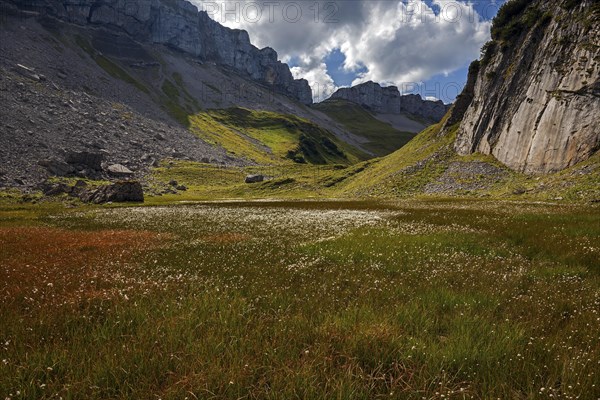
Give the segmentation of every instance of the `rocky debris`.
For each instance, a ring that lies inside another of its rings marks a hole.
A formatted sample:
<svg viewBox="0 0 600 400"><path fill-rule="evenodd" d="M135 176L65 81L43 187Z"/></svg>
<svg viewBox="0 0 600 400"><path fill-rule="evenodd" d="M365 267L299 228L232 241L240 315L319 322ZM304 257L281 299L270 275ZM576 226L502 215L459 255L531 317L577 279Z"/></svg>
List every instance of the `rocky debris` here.
<svg viewBox="0 0 600 400"><path fill-rule="evenodd" d="M62 177L77 176L93 178L99 177L102 169L101 164L105 154L99 153L93 153L85 151L78 152L74 151L70 151L66 153L63 161L56 158L41 160L38 164L43 167L52 175Z"/></svg>
<svg viewBox="0 0 600 400"><path fill-rule="evenodd" d="M452 193L490 189L493 185L502 181L507 175L507 171L485 162L455 162L450 164L443 174L436 180L427 184L424 189L425 193Z"/></svg>
<svg viewBox="0 0 600 400"><path fill-rule="evenodd" d="M245 183L250 184L263 182L265 179L264 175L256 174L258 175L250 175L246 176L245 181Z"/></svg>
<svg viewBox="0 0 600 400"><path fill-rule="evenodd" d="M64 183L45 183L40 186L40 188L43 194L47 196L55 196L67 193L70 193L71 187Z"/></svg>
<svg viewBox="0 0 600 400"><path fill-rule="evenodd" d="M136 68L147 68L160 67L160 63L156 62L136 62L138 63L134 63L130 64L131 67Z"/></svg>
<svg viewBox="0 0 600 400"><path fill-rule="evenodd" d="M32 80L37 81L45 80L45 77L42 78L41 76L35 73L34 69L25 66L20 64L16 64L14 70L22 76L23 76Z"/></svg>
<svg viewBox="0 0 600 400"><path fill-rule="evenodd" d="M130 3L121 1L99 2L95 0L83 0L76 3L65 2L61 0L32 0L26 2L26 9L38 11L43 17L48 15L82 26L92 25L112 29L117 28L124 31L136 40L148 43L162 44L187 53L202 60L225 66L288 95L305 104L312 104L312 91L306 80L295 80L287 64L280 62L277 53L271 48L259 49L252 45L247 31L227 28L210 18L206 11L199 12L195 6L184 0L153 0L134 3L133 8ZM23 1L11 0L14 5L24 8Z"/></svg>
<svg viewBox="0 0 600 400"><path fill-rule="evenodd" d="M2 106L0 110L0 165L3 169L3 175L0 179L0 187L36 187L50 176L102 179L111 179L111 175L102 169L103 165L121 164L135 173L137 179L142 178L150 168L158 165L158 161L175 157L194 161L209 160L223 165L236 166L249 165L248 161L236 159L226 154L224 150L213 147L185 129L149 118L124 105L79 91L53 88L53 82L34 82L25 78L0 63L0 92L2 96Z"/></svg>
<svg viewBox="0 0 600 400"><path fill-rule="evenodd" d="M401 95L397 87L393 86L383 87L376 83L370 81L350 88L342 88L335 92L331 97L333 99L343 99L360 105L376 113L387 114L399 114L406 113L421 117L433 122L439 122L451 107L440 101L423 100L419 94Z"/></svg>
<svg viewBox="0 0 600 400"><path fill-rule="evenodd" d="M85 181L79 180L73 185L69 185L63 182L44 182L38 187L45 196L56 196L66 194L72 197L80 197L84 192L88 185Z"/></svg>
<svg viewBox="0 0 600 400"><path fill-rule="evenodd" d="M144 196L142 186L138 181L123 181L101 186L83 192L79 197L82 201L97 204L112 202L144 202Z"/></svg>
<svg viewBox="0 0 600 400"><path fill-rule="evenodd" d="M107 170L111 175L119 177L129 177L134 175L134 172L132 171L128 168L120 164L114 164L107 167Z"/></svg>
<svg viewBox="0 0 600 400"><path fill-rule="evenodd" d="M599 61L600 26L597 22L600 17L597 2L563 0L556 2L533 0L502 26L495 20L492 32L493 41L487 45L479 68L471 73L476 77L474 85L465 88L465 99L472 98L461 117L462 121L458 130L455 148L461 155L479 152L492 155L512 169L527 173L547 173L561 170L587 159L600 149L600 130L597 123L600 106L600 65Z"/></svg>

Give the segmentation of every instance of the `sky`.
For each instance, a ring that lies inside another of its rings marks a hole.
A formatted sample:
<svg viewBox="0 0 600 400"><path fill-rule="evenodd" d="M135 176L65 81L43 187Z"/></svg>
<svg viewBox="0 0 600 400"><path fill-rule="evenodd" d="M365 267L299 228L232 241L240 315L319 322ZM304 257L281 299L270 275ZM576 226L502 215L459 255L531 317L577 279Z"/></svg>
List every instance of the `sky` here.
<svg viewBox="0 0 600 400"><path fill-rule="evenodd" d="M326 100L336 89L371 81L387 86L396 85L403 94L418 93L424 98L440 99L446 103L452 102L462 89L466 81L468 65L480 56L480 48L490 37L490 23L504 0L331 0L191 0L200 10L204 10L215 20L229 27L247 30L254 45L260 48L271 47L277 51L280 59L289 64L294 78L307 78L313 90L313 97L316 102Z"/></svg>

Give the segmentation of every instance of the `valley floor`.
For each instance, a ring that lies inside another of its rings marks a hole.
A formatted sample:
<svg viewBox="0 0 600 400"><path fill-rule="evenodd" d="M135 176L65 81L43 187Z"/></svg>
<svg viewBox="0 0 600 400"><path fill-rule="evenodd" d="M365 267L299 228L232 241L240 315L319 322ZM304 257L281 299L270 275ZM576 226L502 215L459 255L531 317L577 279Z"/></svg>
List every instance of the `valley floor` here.
<svg viewBox="0 0 600 400"><path fill-rule="evenodd" d="M288 399L292 398L341 399L528 398L593 399L600 397L600 264L600 214L598 206L483 200L407 200L390 202L308 201L217 202L170 206L65 208L54 203L6 205L0 212L0 398L173 399Z"/></svg>

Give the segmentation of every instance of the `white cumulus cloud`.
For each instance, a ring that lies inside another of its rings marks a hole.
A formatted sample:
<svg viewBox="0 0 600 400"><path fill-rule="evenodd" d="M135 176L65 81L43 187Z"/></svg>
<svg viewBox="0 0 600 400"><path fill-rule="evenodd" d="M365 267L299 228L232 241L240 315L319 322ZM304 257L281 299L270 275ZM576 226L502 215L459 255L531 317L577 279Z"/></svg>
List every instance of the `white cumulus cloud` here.
<svg viewBox="0 0 600 400"><path fill-rule="evenodd" d="M272 47L277 51L281 59L293 63L292 72L296 78L306 78L312 86L315 100L322 100L327 97L337 88L325 65L325 59L336 48L346 57L342 68L349 72L358 71L353 85L370 80L382 83L405 87L411 83L419 83L439 74L449 74L479 56L480 47L489 39L490 22L481 18L477 13L472 3L467 1L435 0L428 2L420 0L340 0L336 1L250 0L192 0L199 8L207 10L212 18L228 26L248 30L253 44L259 47Z"/></svg>

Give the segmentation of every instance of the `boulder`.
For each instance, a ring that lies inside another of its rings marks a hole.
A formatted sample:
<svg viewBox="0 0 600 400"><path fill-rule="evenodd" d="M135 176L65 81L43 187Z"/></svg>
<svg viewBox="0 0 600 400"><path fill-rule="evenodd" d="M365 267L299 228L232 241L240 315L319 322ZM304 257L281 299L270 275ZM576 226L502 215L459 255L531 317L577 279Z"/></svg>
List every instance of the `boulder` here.
<svg viewBox="0 0 600 400"><path fill-rule="evenodd" d="M101 171L102 169L101 163L102 163L104 157L104 153L93 153L85 151L81 152L71 151L65 155L65 159L66 163L82 167L96 171Z"/></svg>
<svg viewBox="0 0 600 400"><path fill-rule="evenodd" d="M46 182L41 185L40 188L42 192L45 196L55 196L71 192L71 188L67 184L63 183L54 183Z"/></svg>
<svg viewBox="0 0 600 400"><path fill-rule="evenodd" d="M16 72L23 76L35 81L40 81L40 77L39 75L35 73L34 69L25 66L20 64L17 64L14 69Z"/></svg>
<svg viewBox="0 0 600 400"><path fill-rule="evenodd" d="M263 175L258 174L254 175L248 175L245 179L245 183L249 184L256 183L264 182L265 178Z"/></svg>
<svg viewBox="0 0 600 400"><path fill-rule="evenodd" d="M107 171L112 175L125 177L126 176L131 176L135 173L128 168L120 164L114 164L107 167Z"/></svg>
<svg viewBox="0 0 600 400"><path fill-rule="evenodd" d="M143 190L141 184L135 181L123 181L108 185L101 186L94 189L84 191L80 195L80 199L85 202L98 204L110 202L143 202L144 200Z"/></svg>
<svg viewBox="0 0 600 400"><path fill-rule="evenodd" d="M65 162L58 160L52 159L45 160L39 161L39 165L43 167L51 174L57 176L67 176L71 175L75 172L75 168L71 165L70 165Z"/></svg>

